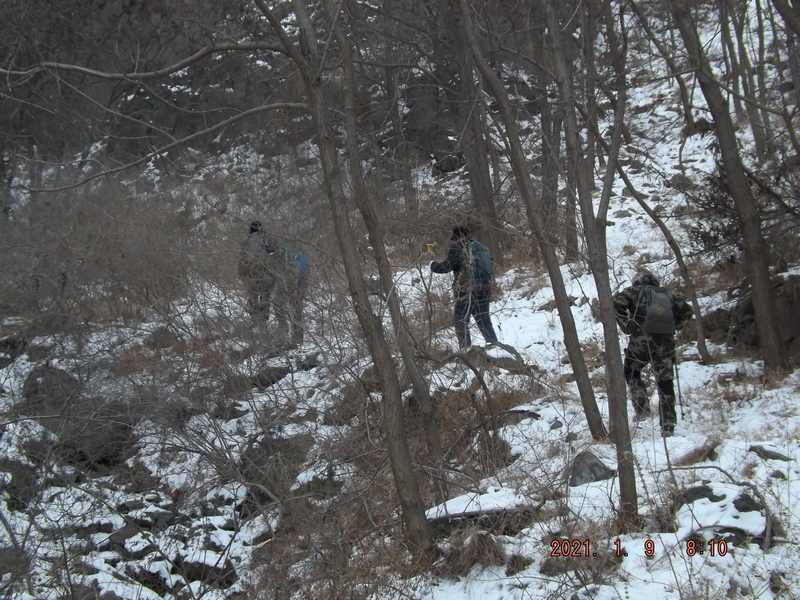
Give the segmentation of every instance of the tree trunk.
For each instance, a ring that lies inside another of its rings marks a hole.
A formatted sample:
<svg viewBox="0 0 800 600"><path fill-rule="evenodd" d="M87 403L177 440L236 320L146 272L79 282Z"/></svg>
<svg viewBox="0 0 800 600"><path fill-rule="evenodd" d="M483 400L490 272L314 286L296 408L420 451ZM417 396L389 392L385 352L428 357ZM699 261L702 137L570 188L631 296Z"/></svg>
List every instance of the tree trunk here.
<svg viewBox="0 0 800 600"><path fill-rule="evenodd" d="M533 190L525 156L520 139L519 128L503 84L484 58L474 31L468 0L460 0L464 32L475 63L499 105L506 127L506 136L509 147L512 168L519 191L526 204L529 225L535 237L541 240L545 240L541 219L543 212L539 199ZM606 438L606 431L599 412L580 345L578 335L556 253L554 247L547 243L541 243L541 250L550 278L564 334L564 340L573 370L590 431L594 439Z"/></svg>
<svg viewBox="0 0 800 600"><path fill-rule="evenodd" d="M647 18L642 12L638 5L638 1L630 0L629 3L637 17L638 20L648 38L655 46L664 61L667 65L671 75L676 81L683 110L687 130L691 130L694 125L694 121L690 97L685 82L680 74L680 70L673 59L669 51L654 33L649 23Z"/></svg>
<svg viewBox="0 0 800 600"><path fill-rule="evenodd" d="M761 221L758 207L747 180L739 153L735 132L726 103L721 93L701 44L696 28L690 14L687 0L670 0L671 9L677 23L693 67L714 120L728 186L736 208L742 230L745 258L750 277L758 334L766 371L786 368L786 358L776 316L769 272L769 252L761 231Z"/></svg>
<svg viewBox="0 0 800 600"><path fill-rule="evenodd" d="M769 102L769 92L766 75L766 53L767 47L765 37L765 22L761 0L756 0L755 4L756 8L756 12L758 37L758 57L756 70L757 74L758 89L757 98L762 107L766 107ZM761 115L767 147L768 154L774 154L776 150L771 117L766 108L761 108Z"/></svg>
<svg viewBox="0 0 800 600"><path fill-rule="evenodd" d="M391 65L395 60L393 46L387 38L385 48L384 59L386 66L384 72L386 90L394 137L394 157L398 164L402 180L405 213L408 220L415 224L419 217L419 202L413 182L412 177L411 152L405 136L400 110L399 91L396 82L396 69ZM394 9L394 0L384 0L383 10L385 27L388 31L393 32L395 28L393 19Z"/></svg>
<svg viewBox="0 0 800 600"><path fill-rule="evenodd" d="M561 140L561 130L562 126L560 113L553 114L552 105L544 92L540 105L540 111L542 135L542 152L541 203L544 209L544 230L549 236L545 243L556 244L558 240L554 226L556 222L558 199L559 155Z"/></svg>
<svg viewBox="0 0 800 600"><path fill-rule="evenodd" d="M589 259L597 289L604 335L607 382L611 427L615 438L621 499L621 526L625 529L638 526L638 503L633 465L633 455L627 417L626 388L615 310L613 303L609 276L605 230L607 209L613 183L615 166L621 144L626 90L624 53L613 34L613 21L608 14L607 32L608 44L612 51L616 76L617 98L614 127L600 206L595 218L592 195L592 168L587 168L586 159L582 154L574 94L565 57L561 49L561 27L553 7L547 5L547 21L552 43L555 65L564 111L568 160L576 164L578 196Z"/></svg>
<svg viewBox="0 0 800 600"><path fill-rule="evenodd" d="M744 122L746 115L741 99L741 94L739 84L740 68L730 29L728 17L728 7L727 0L717 0L719 16L722 34L722 44L723 56L726 68L726 72L732 75L731 80L733 92L733 102L736 116L738 122Z"/></svg>
<svg viewBox="0 0 800 600"><path fill-rule="evenodd" d="M479 87L474 82L474 68L469 54L460 21L460 12L455 5L447 12L455 17L446 20L454 42L452 56L456 61L460 86L455 95L450 92L449 102L451 110L456 114L463 133L462 147L465 155L470 184L473 205L479 216L479 229L477 237L486 243L492 255L499 262L501 258L499 239L501 232L492 193L492 184L489 171L489 155L483 129L483 102Z"/></svg>
<svg viewBox="0 0 800 600"><path fill-rule="evenodd" d="M756 89L751 62L744 38L744 33L746 21L746 5L743 11L737 14L736 6L729 0L729 11L734 28L739 69L745 101L745 107L753 134L757 154L760 161L766 159L769 152L768 141L765 131L765 126L762 118L762 114L757 106Z"/></svg>
<svg viewBox="0 0 800 600"><path fill-rule="evenodd" d="M789 65L794 87L796 105L800 106L800 5L793 7L789 6L787 0L772 0L772 3L780 14L784 23Z"/></svg>
<svg viewBox="0 0 800 600"><path fill-rule="evenodd" d="M576 166L570 161L568 161L567 168L567 179L565 205L565 229L564 233L565 241L565 262L570 263L578 262L580 256L579 249L577 225L577 206L576 183L577 179Z"/></svg>
<svg viewBox="0 0 800 600"><path fill-rule="evenodd" d="M258 0L259 7L266 16L285 49L300 70L306 87L306 92L319 139L323 192L329 203L336 236L342 257L355 312L364 334L380 381L383 398L384 428L388 453L400 505L405 532L410 546L421 555L429 555L433 547L431 531L425 516L424 507L403 427L402 394L396 369L380 320L372 311L351 224L348 217L339 172L339 165L334 134L327 120L321 90L321 80L315 76L309 64L295 45L291 43L279 21L263 0ZM305 30L306 39L313 37L313 31Z"/></svg>
<svg viewBox="0 0 800 600"><path fill-rule="evenodd" d="M394 285L392 270L385 248L385 231L367 191L360 159L357 124L355 117L355 98L356 88L351 45L338 24L333 26L341 47L344 78L346 148L349 155L349 167L353 198L364 221L379 273L382 289L385 295L405 370L411 381L415 399L421 409L429 453L437 468L442 466L441 440L435 406L430 396L428 385L415 359L415 345L409 331ZM439 489L439 501L446 501L446 489Z"/></svg>

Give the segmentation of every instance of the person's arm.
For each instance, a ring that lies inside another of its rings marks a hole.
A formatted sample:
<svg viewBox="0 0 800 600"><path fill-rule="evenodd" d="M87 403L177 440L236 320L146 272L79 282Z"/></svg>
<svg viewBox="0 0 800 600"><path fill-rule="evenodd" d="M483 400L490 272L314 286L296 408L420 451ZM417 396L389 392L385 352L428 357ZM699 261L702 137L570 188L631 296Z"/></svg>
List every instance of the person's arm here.
<svg viewBox="0 0 800 600"><path fill-rule="evenodd" d="M458 243L451 243L449 246L448 254L445 260L441 261L433 261L430 266L432 272L440 274L448 273L452 271L457 272L461 270L463 266L463 253Z"/></svg>
<svg viewBox="0 0 800 600"><path fill-rule="evenodd" d="M613 296L613 302L615 310L617 323L625 333L630 333L631 329L632 311L632 300L630 292L630 288L619 292Z"/></svg>

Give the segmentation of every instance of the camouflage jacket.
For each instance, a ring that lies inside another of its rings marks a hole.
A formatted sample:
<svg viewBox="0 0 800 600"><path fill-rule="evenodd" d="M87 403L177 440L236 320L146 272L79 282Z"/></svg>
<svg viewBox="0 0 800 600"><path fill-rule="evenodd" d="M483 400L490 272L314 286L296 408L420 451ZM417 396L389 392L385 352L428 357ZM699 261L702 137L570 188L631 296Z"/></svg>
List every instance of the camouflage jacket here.
<svg viewBox="0 0 800 600"><path fill-rule="evenodd" d="M260 279L274 276L276 255L278 248L263 232L253 232L242 242L238 268L239 276L245 279Z"/></svg>
<svg viewBox="0 0 800 600"><path fill-rule="evenodd" d="M648 335L641 330L646 311L640 310L638 305L642 287L637 285L629 287L614 295L613 300L618 324L626 334L636 337ZM676 330L681 328L693 315L693 311L683 295L672 292L672 308Z"/></svg>

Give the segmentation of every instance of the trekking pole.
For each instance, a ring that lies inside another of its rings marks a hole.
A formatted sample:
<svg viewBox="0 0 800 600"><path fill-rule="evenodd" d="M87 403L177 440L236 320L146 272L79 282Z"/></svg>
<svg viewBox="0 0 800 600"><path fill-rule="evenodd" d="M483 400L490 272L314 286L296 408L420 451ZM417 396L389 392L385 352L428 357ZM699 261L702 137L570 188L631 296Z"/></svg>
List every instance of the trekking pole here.
<svg viewBox="0 0 800 600"><path fill-rule="evenodd" d="M677 353L676 349L673 352L673 366L675 374L679 405L681 417L681 420L684 420L684 410L682 398L682 394L680 384L678 364Z"/></svg>

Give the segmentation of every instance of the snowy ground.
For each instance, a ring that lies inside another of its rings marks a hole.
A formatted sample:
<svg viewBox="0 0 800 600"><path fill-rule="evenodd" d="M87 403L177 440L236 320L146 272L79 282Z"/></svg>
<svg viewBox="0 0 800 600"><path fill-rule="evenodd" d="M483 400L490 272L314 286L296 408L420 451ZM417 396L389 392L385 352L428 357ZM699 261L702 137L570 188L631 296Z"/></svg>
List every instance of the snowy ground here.
<svg viewBox="0 0 800 600"><path fill-rule="evenodd" d="M516 460L479 484L480 491L459 495L428 509L428 516L542 505L543 516L515 535L495 537L507 555L525 556L531 563L509 576L505 567L476 567L463 578L421 577L402 585L414 597L436 600L566 598L786 598L800 588L800 551L794 541L800 533L800 489L793 479L800 476L800 371L768 384L761 381L759 362L729 356L725 347L711 347L719 360L713 365L699 365L692 343L680 347L679 381L683 405L674 437L662 441L657 422L631 423L640 513L646 522L642 533L615 535L613 521L619 498L616 477L570 488L564 476L575 455L588 449L613 470L617 465L612 445L592 443L574 386L562 377L568 374L560 322L555 310L544 308L554 297L545 277L520 267L503 273L492 316L502 342L514 346L529 364L542 368L546 392L514 408L525 417L500 431ZM281 435L325 440L339 435L337 427L325 424L321 413L343 393L347 379L335 380L330 373L344 369L357 374L368 366L350 345L337 354L324 347L319 366L294 373L266 391L249 394L234 406L241 415L223 420L204 414L191 417L180 432L170 434L149 419L138 423L138 451L130 466L140 467L163 484L158 490L122 491L103 478L80 480L68 466L47 474L55 483L44 488L28 514L11 507L8 493L0 491L0 547L31 547L32 593L14 593L14 600L64 597L65 583L54 576L52 566L71 557L77 567L73 582L114 594L113 598L175 598L182 597L227 598L250 584L250 556L279 524L277 513L242 519L236 507L244 501L246 489L216 476L208 458L222 455L236 463L251 442L272 425L259 419L267 408L282 415ZM646 168L628 173L637 189L652 195L650 203L669 214L686 200L666 183L679 170L696 180L714 169L709 137L690 137L684 146L685 172L679 169L680 124L671 83L665 79L632 90L630 107L649 107L628 117L639 146L626 148L623 155L645 161ZM675 283L674 260L659 231L617 180L609 212L608 239L612 284L618 289L628 284L637 269L645 265L668 283ZM583 346L595 359L592 365L601 412L607 416L600 358L602 330L589 309L597 293L591 276L574 264L561 268L570 295L576 299L573 313ZM548 574L552 536L563 536L567 523L573 527L568 536L589 540L590 555L615 556L614 566L593 569L590 562L564 574ZM439 294L448 294L449 278L420 275L415 266L397 272L396 290L409 312L423 305L426 284ZM0 435L0 457L10 458L33 470L38 466L21 450L26 440L51 435L34 420L6 424ZM24 355L0 372L0 410L6 411L21 395L24 380L34 365ZM177 575L176 562L221 570L230 562L240 578L229 586ZM472 381L472 373L453 363L431 373L433 389L465 389ZM111 328L87 345L108 348L118 337L133 345L153 329L147 325L136 332ZM727 535L732 528L758 539L767 527L767 511L753 507L753 499L767 502L774 544L767 549ZM301 486L323 474L313 446L294 486ZM524 389L524 378L502 372L493 374L489 386ZM715 543L690 556L688 543L699 533ZM700 298L704 310L721 306L725 299L715 293ZM437 334L438 345L455 347L451 328ZM686 502L673 503L678 490L703 489ZM678 239L685 242L684 221L667 219ZM238 309L209 294L222 313L235 314ZM193 508L184 520L175 518L178 505ZM9 487L12 476L0 469L0 486ZM54 533L30 541L29 531ZM191 309L187 308L187 328L195 326ZM148 532L125 529L132 521ZM267 366L288 364L284 355ZM147 588L155 577L162 589ZM713 31L704 32L714 50ZM653 389L653 414L657 415L657 398ZM53 364L69 370L70 362Z"/></svg>

